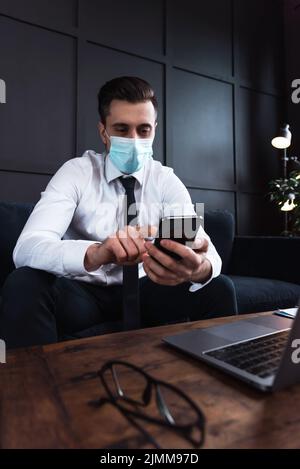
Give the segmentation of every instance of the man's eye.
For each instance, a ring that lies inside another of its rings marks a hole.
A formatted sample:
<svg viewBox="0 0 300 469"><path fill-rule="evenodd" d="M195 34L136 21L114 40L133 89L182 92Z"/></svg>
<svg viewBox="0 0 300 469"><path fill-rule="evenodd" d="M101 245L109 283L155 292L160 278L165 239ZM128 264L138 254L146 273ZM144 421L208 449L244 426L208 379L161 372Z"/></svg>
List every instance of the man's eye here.
<svg viewBox="0 0 300 469"><path fill-rule="evenodd" d="M146 135L150 133L150 129L143 129L139 132L143 135Z"/></svg>

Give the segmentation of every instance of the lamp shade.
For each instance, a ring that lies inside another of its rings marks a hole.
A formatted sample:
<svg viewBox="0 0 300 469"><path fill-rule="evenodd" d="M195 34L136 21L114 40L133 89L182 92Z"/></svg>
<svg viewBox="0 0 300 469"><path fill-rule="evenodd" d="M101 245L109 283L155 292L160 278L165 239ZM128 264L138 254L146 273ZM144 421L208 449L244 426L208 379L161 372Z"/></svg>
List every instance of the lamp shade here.
<svg viewBox="0 0 300 469"><path fill-rule="evenodd" d="M273 138L271 142L274 147L279 149L283 149L287 148L291 145L291 141L292 135L289 129L289 124L285 124L280 128L279 135Z"/></svg>

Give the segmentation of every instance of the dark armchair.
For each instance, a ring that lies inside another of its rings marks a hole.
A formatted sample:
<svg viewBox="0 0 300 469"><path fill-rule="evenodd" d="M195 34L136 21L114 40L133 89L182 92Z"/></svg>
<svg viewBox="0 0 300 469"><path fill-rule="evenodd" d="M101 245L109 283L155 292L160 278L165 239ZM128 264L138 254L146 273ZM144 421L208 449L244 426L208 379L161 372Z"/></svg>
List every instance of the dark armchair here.
<svg viewBox="0 0 300 469"><path fill-rule="evenodd" d="M295 306L300 296L300 275L298 258L300 258L300 238L235 236L234 218L230 212L217 210L205 212L205 230L209 234L223 261L222 273L230 276L235 286L238 304L239 314L263 311ZM8 274L15 268L12 259L12 252L21 231L34 206L34 204L0 203L0 222L1 226L0 237L0 301L1 299L1 289Z"/></svg>
<svg viewBox="0 0 300 469"><path fill-rule="evenodd" d="M216 210L205 212L205 230L209 234L223 261L222 273L229 276L233 281L236 292L239 314L265 311L296 306L300 297L300 237L290 238L275 236L235 236L235 227L233 215L227 211Z"/></svg>
<svg viewBox="0 0 300 469"><path fill-rule="evenodd" d="M300 237L260 236L262 237L244 236L237 236L234 240L231 258L227 273L229 274L235 285L239 311L241 313L246 313L270 310L278 308L284 308L296 306L300 297L300 271L299 267L300 255Z"/></svg>

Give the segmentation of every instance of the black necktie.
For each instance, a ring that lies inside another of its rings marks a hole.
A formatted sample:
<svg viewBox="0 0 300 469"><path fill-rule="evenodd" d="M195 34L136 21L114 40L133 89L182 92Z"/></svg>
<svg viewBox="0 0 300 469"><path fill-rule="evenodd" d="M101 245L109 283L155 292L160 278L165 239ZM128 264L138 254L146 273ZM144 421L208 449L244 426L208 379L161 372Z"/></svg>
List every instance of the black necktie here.
<svg viewBox="0 0 300 469"><path fill-rule="evenodd" d="M136 329L140 327L140 312L139 291L139 287L138 264L130 266L123 266L123 314L124 328L125 330ZM120 178L121 183L125 189L127 202L126 204L125 217L125 224L129 225L132 219L136 217L136 213L134 213L132 205L136 203L134 194L135 178L133 177L129 177L125 178ZM130 205L131 207L130 214L128 213Z"/></svg>

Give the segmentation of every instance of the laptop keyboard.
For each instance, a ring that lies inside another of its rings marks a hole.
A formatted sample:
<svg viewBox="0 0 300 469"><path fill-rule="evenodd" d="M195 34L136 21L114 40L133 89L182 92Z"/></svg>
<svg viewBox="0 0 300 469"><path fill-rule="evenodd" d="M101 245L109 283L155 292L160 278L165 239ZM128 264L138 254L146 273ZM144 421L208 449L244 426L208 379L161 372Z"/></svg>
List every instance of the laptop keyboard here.
<svg viewBox="0 0 300 469"><path fill-rule="evenodd" d="M276 374L290 330L282 331L262 337L210 351L204 353L207 355L215 358L240 369L263 378Z"/></svg>

